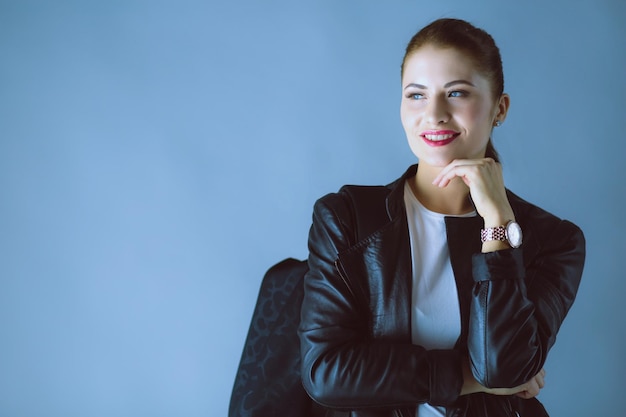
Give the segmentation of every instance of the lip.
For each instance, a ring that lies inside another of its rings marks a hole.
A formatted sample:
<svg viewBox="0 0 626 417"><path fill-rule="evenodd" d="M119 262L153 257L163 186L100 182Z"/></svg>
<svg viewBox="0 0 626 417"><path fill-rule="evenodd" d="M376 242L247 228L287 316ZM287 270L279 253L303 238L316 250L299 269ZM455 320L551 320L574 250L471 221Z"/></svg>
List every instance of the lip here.
<svg viewBox="0 0 626 417"><path fill-rule="evenodd" d="M444 146L454 141L461 133L451 130L429 130L421 133L420 135L426 144L435 147Z"/></svg>

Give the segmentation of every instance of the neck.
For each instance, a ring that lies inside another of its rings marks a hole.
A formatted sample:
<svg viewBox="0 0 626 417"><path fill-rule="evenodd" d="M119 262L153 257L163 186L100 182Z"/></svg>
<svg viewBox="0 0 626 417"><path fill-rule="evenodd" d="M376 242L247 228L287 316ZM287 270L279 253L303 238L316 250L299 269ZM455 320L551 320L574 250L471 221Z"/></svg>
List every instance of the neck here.
<svg viewBox="0 0 626 417"><path fill-rule="evenodd" d="M461 178L454 178L444 189L431 184L442 168L429 166L430 165L419 163L415 177L409 179L411 188L413 192L420 202L428 209L435 212L452 215L458 215L468 213L475 210L469 198L469 189Z"/></svg>

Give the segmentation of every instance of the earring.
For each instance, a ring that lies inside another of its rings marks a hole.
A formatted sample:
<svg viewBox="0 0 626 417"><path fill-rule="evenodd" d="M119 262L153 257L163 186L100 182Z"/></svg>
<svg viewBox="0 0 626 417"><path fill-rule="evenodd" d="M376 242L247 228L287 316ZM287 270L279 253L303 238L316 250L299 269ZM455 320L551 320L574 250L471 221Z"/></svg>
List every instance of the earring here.
<svg viewBox="0 0 626 417"><path fill-rule="evenodd" d="M502 121L498 120L496 120L495 125L496 127L500 127L502 125Z"/></svg>

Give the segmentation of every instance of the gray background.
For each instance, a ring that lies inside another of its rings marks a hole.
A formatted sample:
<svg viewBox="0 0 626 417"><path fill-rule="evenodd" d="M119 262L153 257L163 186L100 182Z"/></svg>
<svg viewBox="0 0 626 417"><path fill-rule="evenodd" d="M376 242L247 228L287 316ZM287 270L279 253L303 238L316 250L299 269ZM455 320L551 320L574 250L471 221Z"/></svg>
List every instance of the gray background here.
<svg viewBox="0 0 626 417"><path fill-rule="evenodd" d="M200 1L0 1L0 416L52 417L139 416L226 416L230 390L262 275L270 265L288 256L303 258L314 199L347 183L380 184L394 180L413 161L399 119L399 67L405 44L418 28L438 17L462 17L491 32L502 49L506 89L513 99L509 117L493 138L504 159L506 184L521 196L582 226L588 240L588 261L579 295L547 363L547 385L540 396L554 417L618 415L626 408L625 313L624 245L624 127L626 8L623 1L308 1L285 0L212 2Z"/></svg>

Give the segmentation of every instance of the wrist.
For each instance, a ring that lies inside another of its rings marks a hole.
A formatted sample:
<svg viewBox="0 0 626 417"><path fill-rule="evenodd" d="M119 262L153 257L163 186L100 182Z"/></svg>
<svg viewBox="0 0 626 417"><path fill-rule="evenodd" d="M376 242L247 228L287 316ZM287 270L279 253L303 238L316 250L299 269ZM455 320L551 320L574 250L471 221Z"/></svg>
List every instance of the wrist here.
<svg viewBox="0 0 626 417"><path fill-rule="evenodd" d="M515 221L515 217L512 210L505 211L499 212L483 217L484 224L484 228L490 228L497 227L505 225L511 221Z"/></svg>
<svg viewBox="0 0 626 417"><path fill-rule="evenodd" d="M503 241L499 241L493 240L495 241L491 241L483 242L481 250L482 253L488 253L503 250L511 249L511 247L507 242Z"/></svg>
<svg viewBox="0 0 626 417"><path fill-rule="evenodd" d="M519 248L522 243L522 231L520 225L514 220L509 220L506 224L494 227L486 227L481 230L482 251L483 253L512 248Z"/></svg>
<svg viewBox="0 0 626 417"><path fill-rule="evenodd" d="M482 386L474 377L471 370L469 360L466 356L463 361L463 384L460 395L466 395L485 391L485 387Z"/></svg>
<svg viewBox="0 0 626 417"><path fill-rule="evenodd" d="M508 200L504 200L499 203L495 203L489 206L486 206L484 210L481 210L480 214L483 218L485 228L501 226L506 224L510 221L515 220L515 216L512 208Z"/></svg>

